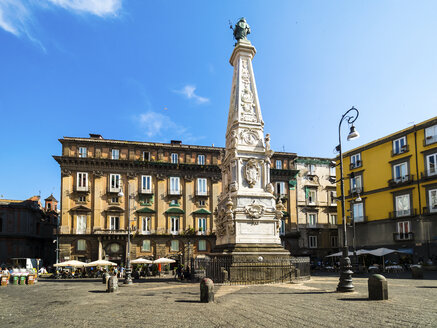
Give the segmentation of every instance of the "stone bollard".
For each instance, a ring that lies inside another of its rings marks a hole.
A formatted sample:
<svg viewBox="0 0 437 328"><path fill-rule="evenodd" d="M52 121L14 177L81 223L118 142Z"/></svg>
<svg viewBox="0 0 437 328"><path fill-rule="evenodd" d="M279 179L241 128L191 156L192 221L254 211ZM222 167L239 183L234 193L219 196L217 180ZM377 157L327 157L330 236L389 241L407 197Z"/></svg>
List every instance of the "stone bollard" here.
<svg viewBox="0 0 437 328"><path fill-rule="evenodd" d="M387 281L385 277L379 274L373 274L368 280L368 286L369 300L387 300L388 298L388 286Z"/></svg>
<svg viewBox="0 0 437 328"><path fill-rule="evenodd" d="M107 282L107 292L116 292L118 289L118 278L115 276L110 276Z"/></svg>
<svg viewBox="0 0 437 328"><path fill-rule="evenodd" d="M411 266L412 275L412 279L423 279L423 267L418 265L416 266Z"/></svg>
<svg viewBox="0 0 437 328"><path fill-rule="evenodd" d="M110 274L106 272L105 272L102 277L102 283L106 285L107 285L107 282L110 276Z"/></svg>
<svg viewBox="0 0 437 328"><path fill-rule="evenodd" d="M208 278L204 278L201 280L200 287L200 300L202 303L206 303L213 302L214 300L214 284L212 280Z"/></svg>

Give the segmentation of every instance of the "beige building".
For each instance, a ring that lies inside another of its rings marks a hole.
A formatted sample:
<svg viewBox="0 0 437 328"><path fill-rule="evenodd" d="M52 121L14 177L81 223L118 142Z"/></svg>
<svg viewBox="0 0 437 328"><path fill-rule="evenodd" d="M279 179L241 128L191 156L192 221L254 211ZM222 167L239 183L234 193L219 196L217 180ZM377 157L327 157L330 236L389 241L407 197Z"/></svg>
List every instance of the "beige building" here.
<svg viewBox="0 0 437 328"><path fill-rule="evenodd" d="M215 246L215 230L214 213L221 188L220 158L223 148L189 145L185 145L178 141L173 141L169 144L113 140L105 140L101 135L90 134L90 138L77 138L65 137L59 140L62 145L62 156L54 156L61 169L61 206L60 241L60 261L71 259L90 261L104 258L124 264L127 252L127 238L129 221L131 229L131 258L144 257L150 258L170 257L184 262L191 258L207 254ZM290 153L277 153L272 157L271 181L275 184L277 195L281 197L285 206L284 229L296 228L295 191L288 185L295 176L294 161L296 154Z"/></svg>
<svg viewBox="0 0 437 328"><path fill-rule="evenodd" d="M308 255L315 259L320 259L337 249L338 245L336 185L336 172L331 159L310 157L298 157L295 161L296 168L299 172L297 176L297 213L299 237L298 241L297 250L297 255Z"/></svg>

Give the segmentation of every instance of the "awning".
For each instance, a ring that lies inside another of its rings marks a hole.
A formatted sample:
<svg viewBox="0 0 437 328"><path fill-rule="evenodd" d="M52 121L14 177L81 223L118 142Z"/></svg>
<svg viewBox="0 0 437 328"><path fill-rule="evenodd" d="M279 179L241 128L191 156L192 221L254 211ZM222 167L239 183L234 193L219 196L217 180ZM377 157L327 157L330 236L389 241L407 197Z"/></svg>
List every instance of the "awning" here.
<svg viewBox="0 0 437 328"><path fill-rule="evenodd" d="M156 213L156 211L147 207L143 207L145 208L142 208L136 211L138 213Z"/></svg>
<svg viewBox="0 0 437 328"><path fill-rule="evenodd" d="M205 209L199 209L193 212L191 213L194 214L211 214L211 212Z"/></svg>
<svg viewBox="0 0 437 328"><path fill-rule="evenodd" d="M169 208L169 209L165 211L165 213L172 214L183 214L185 213L184 210L183 210L179 208L173 207L174 208Z"/></svg>

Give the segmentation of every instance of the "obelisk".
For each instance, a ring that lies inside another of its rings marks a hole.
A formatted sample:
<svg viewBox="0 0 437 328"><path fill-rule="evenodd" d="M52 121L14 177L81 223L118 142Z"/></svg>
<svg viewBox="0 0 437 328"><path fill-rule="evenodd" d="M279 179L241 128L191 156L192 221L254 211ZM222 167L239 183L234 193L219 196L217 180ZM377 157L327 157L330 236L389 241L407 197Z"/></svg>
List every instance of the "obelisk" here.
<svg viewBox="0 0 437 328"><path fill-rule="evenodd" d="M222 156L222 191L220 195L216 213L216 246L211 255L227 255L235 258L261 261L268 258L288 258L290 253L281 246L279 230L283 207L281 203L277 204L273 193L274 189L270 181L270 160L273 152L270 148L270 135L264 136L264 128L252 64L252 60L256 52L255 48L247 38L251 30L243 17L233 28L236 43L230 59L230 64L234 67L231 96L226 134L226 143L225 152Z"/></svg>

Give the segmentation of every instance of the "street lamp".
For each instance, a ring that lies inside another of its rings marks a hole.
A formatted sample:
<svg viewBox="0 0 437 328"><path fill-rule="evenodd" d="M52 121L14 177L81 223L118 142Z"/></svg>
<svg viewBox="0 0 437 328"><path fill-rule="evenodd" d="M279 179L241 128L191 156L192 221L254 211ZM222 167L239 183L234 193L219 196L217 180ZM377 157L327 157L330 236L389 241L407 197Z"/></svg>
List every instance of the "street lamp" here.
<svg viewBox="0 0 437 328"><path fill-rule="evenodd" d="M359 134L356 130L353 124L359 116L359 112L356 108L352 107L342 117L340 121L338 130L339 134L339 144L336 148L340 155L340 176L341 198L342 223L343 233L343 239L342 256L340 264L340 276L337 288L337 292L354 292L354 287L352 281L352 268L350 259L348 255L348 249L347 236L345 212L345 198L344 189L343 166L343 157L341 143L341 124L345 119L350 126L350 131L347 140L352 140L358 138Z"/></svg>
<svg viewBox="0 0 437 328"><path fill-rule="evenodd" d="M126 268L126 276L124 282L124 284L130 285L133 284L131 274L130 252L130 237L131 233L130 222L130 201L131 197L129 187L129 181L127 182L128 186L128 195L127 199L128 205L127 213L128 229L127 247ZM119 197L123 197L124 195L121 188L118 194Z"/></svg>

